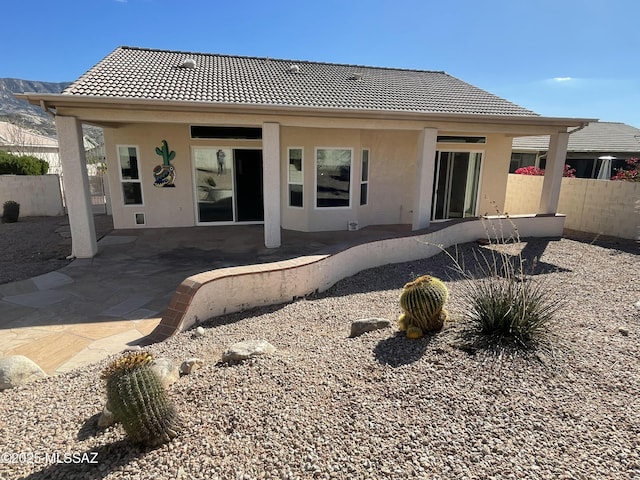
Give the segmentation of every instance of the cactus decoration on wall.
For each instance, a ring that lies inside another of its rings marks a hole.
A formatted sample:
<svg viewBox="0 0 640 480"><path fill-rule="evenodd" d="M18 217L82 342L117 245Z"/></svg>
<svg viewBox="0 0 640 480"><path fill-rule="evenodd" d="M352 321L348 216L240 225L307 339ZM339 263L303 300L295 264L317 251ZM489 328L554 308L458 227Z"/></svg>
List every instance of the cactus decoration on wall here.
<svg viewBox="0 0 640 480"><path fill-rule="evenodd" d="M147 446L155 447L169 441L177 436L180 422L174 406L171 402L159 376L151 369L152 355L147 352L134 352L125 355L112 362L104 371L102 377L106 380L107 398L107 404L110 411L114 414L114 418L122 424L127 434L133 442Z"/></svg>
<svg viewBox="0 0 640 480"><path fill-rule="evenodd" d="M162 146L155 149L156 153L163 158L163 164L155 167L153 171L154 181L154 186L159 187L175 187L174 182L176 173L175 172L175 167L170 163L175 157L175 151L170 151L166 140L162 140Z"/></svg>
<svg viewBox="0 0 640 480"><path fill-rule="evenodd" d="M425 332L442 330L447 314L444 305L448 298L448 289L442 281L429 275L424 275L405 285L400 297L400 305L403 311L398 320L399 329L406 331L407 337L414 339L421 338Z"/></svg>

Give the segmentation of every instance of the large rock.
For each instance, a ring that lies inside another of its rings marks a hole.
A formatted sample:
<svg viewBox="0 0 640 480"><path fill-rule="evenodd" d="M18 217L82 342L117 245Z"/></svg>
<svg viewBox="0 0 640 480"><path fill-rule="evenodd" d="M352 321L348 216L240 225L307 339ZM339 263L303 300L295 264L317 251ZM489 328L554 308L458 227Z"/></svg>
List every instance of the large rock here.
<svg viewBox="0 0 640 480"><path fill-rule="evenodd" d="M164 357L154 359L151 369L157 373L161 380L164 386L167 387L179 380L180 376L180 370L178 365L172 359Z"/></svg>
<svg viewBox="0 0 640 480"><path fill-rule="evenodd" d="M356 337L366 332L372 331L389 327L390 325L390 321L385 319L377 318L368 318L355 321L352 323L350 336L351 338Z"/></svg>
<svg viewBox="0 0 640 480"><path fill-rule="evenodd" d="M222 362L237 362L245 360L251 357L268 354L273 354L276 350L276 348L268 342L263 340L247 340L235 344L230 347L222 354Z"/></svg>
<svg viewBox="0 0 640 480"><path fill-rule="evenodd" d="M0 359L0 391L35 381L36 380L47 377L47 374L35 363L26 357L21 355L15 355Z"/></svg>

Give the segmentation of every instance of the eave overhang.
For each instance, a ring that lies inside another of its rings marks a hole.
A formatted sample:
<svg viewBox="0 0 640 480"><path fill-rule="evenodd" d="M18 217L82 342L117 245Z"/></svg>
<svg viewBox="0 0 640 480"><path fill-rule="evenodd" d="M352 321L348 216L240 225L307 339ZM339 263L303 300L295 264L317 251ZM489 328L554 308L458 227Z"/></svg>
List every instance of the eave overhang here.
<svg viewBox="0 0 640 480"><path fill-rule="evenodd" d="M73 109L78 119L91 123L96 122L89 114L85 117L76 112L105 109L114 110L132 110L152 112L184 112L269 115L323 117L381 120L387 120L429 122L446 122L484 124L498 124L527 127L545 127L564 132L568 128L581 128L598 119L533 116L522 116L425 112L401 110L382 110L295 106L285 105L233 103L220 103L189 101L174 101L133 98L93 96L79 96L60 94L22 93L15 96L41 108L50 113L63 109Z"/></svg>

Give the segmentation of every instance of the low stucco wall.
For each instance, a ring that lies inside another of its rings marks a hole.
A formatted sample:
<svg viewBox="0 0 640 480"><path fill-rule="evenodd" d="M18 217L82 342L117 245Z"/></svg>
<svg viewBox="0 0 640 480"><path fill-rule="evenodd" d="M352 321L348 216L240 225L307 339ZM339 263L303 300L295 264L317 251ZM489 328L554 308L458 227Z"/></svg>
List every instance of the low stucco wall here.
<svg viewBox="0 0 640 480"><path fill-rule="evenodd" d="M440 253L442 248L489 237L510 238L517 227L519 237L558 237L562 235L564 216L527 216L507 219L497 217L461 222L428 234L377 241L356 246L332 255L305 256L285 261L219 269L192 276L186 279L177 290L160 324L149 337L154 341L161 341L180 331L187 329L199 321L254 307L284 303L313 293L326 290L340 280L369 268L430 257Z"/></svg>
<svg viewBox="0 0 640 480"><path fill-rule="evenodd" d="M15 175L0 175L0 206L6 201L13 200L20 204L20 217L33 216L59 216L64 215L59 175L53 175L31 176Z"/></svg>
<svg viewBox="0 0 640 480"><path fill-rule="evenodd" d="M632 182L571 178L563 178L559 200L558 211L566 216L565 227L569 229L630 239L640 239L640 183ZM510 174L507 186L505 212L512 214L534 213L538 211L544 177Z"/></svg>

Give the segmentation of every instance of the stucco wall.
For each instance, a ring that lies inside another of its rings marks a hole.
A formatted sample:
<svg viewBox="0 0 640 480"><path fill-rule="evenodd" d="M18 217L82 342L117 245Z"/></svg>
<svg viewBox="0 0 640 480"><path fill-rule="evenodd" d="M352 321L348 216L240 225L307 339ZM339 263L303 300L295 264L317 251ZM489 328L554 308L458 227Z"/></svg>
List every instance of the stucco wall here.
<svg viewBox="0 0 640 480"><path fill-rule="evenodd" d="M346 230L350 221L357 221L360 228L377 224L412 224L413 214L418 150L421 128L406 128L375 128L368 124L365 128L339 128L308 126L300 119L300 126L282 124L280 130L281 219L283 228L304 231ZM262 148L261 140L207 140L190 138L190 125L181 123L132 123L104 130L114 228L192 226L196 224L192 163L192 151L193 147ZM501 133L484 133L480 131L465 131L464 135L487 136L487 144L439 143L437 148L442 151L481 151L483 155L478 202L478 214L493 214L504 206L504 190L507 179L511 147L511 138ZM351 191L351 206L342 208L317 208L315 200L316 148L347 148L352 150ZM117 153L118 145L138 146L139 167L144 205L124 206ZM304 182L304 207L288 207L288 151L290 147L303 148ZM172 163L176 169L175 188L157 188L153 186L153 169L163 161L154 151L165 139L171 149L177 153ZM361 149L369 149L369 200L367 205L360 207ZM134 216L139 213L145 214L146 225L136 225ZM264 117L254 117L252 126L261 126ZM237 125L247 124L248 118L238 117ZM456 132L439 129L438 134L449 135ZM202 124L217 124L213 118ZM228 119L218 124L229 124ZM172 121L168 113L166 121Z"/></svg>
<svg viewBox="0 0 640 480"><path fill-rule="evenodd" d="M521 238L534 237L559 237L562 233L564 216L545 216L539 217L474 219L454 224L428 234L377 241L356 246L332 255L321 255L305 256L290 260L264 264L224 268L201 273L188 278L179 286L161 323L152 335L158 341L194 325L197 321L257 306L276 304L290 301L317 291L324 291L340 280L365 269L383 265L431 257L437 254L450 245L484 239L496 232L499 238L508 238L513 235L516 227Z"/></svg>
<svg viewBox="0 0 640 480"><path fill-rule="evenodd" d="M0 207L6 201L13 200L20 204L20 217L33 216L59 216L64 215L59 175L26 176L20 175L0 175Z"/></svg>
<svg viewBox="0 0 640 480"><path fill-rule="evenodd" d="M565 228L597 234L610 235L630 239L640 239L640 184L636 182L629 182L571 178L562 178L558 212L566 215ZM507 186L507 199L504 211L511 214L534 213L538 211L543 177L510 174Z"/></svg>

